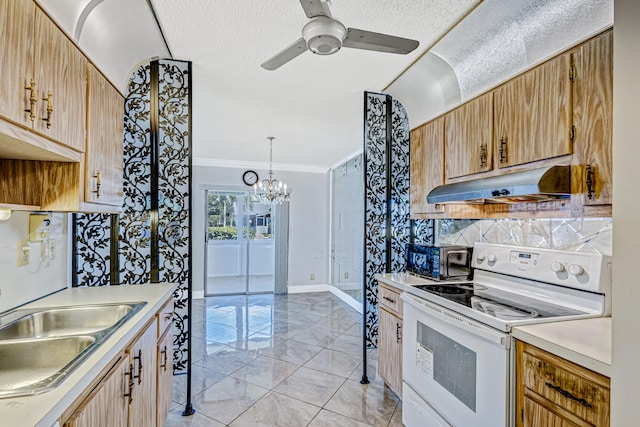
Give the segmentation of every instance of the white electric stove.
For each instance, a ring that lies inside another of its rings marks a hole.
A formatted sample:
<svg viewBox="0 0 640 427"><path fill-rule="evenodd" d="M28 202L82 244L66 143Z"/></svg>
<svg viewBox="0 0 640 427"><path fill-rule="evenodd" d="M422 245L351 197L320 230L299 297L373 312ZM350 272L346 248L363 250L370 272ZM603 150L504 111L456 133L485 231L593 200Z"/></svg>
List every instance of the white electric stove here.
<svg viewBox="0 0 640 427"><path fill-rule="evenodd" d="M548 249L538 249L481 243L475 243L471 265L474 269L473 282L438 282L412 280L411 286L404 286L403 382L403 421L406 426L511 426L515 420L512 407L513 355L510 333L512 326L610 315L611 258L603 255Z"/></svg>

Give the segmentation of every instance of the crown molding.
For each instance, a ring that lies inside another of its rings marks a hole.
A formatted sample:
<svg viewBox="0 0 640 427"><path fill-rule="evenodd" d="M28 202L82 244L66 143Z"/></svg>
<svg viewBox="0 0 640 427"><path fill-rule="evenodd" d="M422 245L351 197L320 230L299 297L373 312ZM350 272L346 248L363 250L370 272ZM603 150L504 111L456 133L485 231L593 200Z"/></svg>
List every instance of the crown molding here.
<svg viewBox="0 0 640 427"><path fill-rule="evenodd" d="M358 150L347 156L342 159L333 165L330 169L335 169L353 158L358 155L363 153L363 149L358 149Z"/></svg>
<svg viewBox="0 0 640 427"><path fill-rule="evenodd" d="M269 170L269 163L267 162L244 161L238 160L214 159L198 157L193 157L193 166L217 167L226 168L254 169ZM272 163L272 170L277 171L303 172L310 173L327 173L330 168L310 165L277 163Z"/></svg>

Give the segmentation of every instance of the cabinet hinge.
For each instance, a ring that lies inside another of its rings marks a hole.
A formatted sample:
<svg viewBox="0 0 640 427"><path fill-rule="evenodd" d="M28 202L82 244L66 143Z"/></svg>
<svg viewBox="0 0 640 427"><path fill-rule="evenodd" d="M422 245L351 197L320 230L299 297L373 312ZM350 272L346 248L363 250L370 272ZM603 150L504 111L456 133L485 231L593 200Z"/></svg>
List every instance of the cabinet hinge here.
<svg viewBox="0 0 640 427"><path fill-rule="evenodd" d="M524 424L524 411L525 410L521 409L521 420Z"/></svg>
<svg viewBox="0 0 640 427"><path fill-rule="evenodd" d="M575 142L576 130L575 126L571 126L570 131L570 140Z"/></svg>
<svg viewBox="0 0 640 427"><path fill-rule="evenodd" d="M576 70L575 65L571 65L570 69L569 74L570 81L574 82L575 80L576 74Z"/></svg>

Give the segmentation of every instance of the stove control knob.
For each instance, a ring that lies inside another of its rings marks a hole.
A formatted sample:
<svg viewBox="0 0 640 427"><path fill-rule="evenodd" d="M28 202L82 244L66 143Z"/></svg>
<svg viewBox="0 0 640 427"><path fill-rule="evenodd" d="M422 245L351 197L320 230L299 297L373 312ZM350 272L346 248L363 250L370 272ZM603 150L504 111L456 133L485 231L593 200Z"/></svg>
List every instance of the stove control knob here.
<svg viewBox="0 0 640 427"><path fill-rule="evenodd" d="M557 261L555 261L550 264L550 269L554 272L558 273L564 271L564 269L565 269L563 264Z"/></svg>
<svg viewBox="0 0 640 427"><path fill-rule="evenodd" d="M483 262L486 258L486 256L484 252L479 252L477 255L477 261L479 262Z"/></svg>
<svg viewBox="0 0 640 427"><path fill-rule="evenodd" d="M569 273L570 273L573 275L580 275L584 273L584 269L579 265L575 264L570 264L568 268Z"/></svg>
<svg viewBox="0 0 640 427"><path fill-rule="evenodd" d="M497 258L495 254L493 253L489 253L487 257L487 259L489 263L493 263L496 262Z"/></svg>

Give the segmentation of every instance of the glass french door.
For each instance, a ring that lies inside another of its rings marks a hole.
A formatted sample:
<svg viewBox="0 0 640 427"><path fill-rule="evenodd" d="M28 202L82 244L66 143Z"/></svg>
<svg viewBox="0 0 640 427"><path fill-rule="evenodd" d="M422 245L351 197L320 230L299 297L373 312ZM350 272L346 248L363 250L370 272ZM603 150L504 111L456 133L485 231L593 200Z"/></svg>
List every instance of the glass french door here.
<svg viewBox="0 0 640 427"><path fill-rule="evenodd" d="M205 286L205 296L220 295L268 293L274 293L275 252L272 204L256 203L248 192L206 191Z"/></svg>

